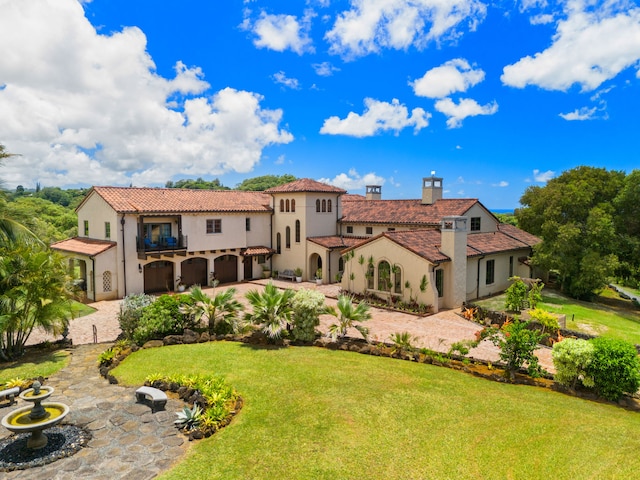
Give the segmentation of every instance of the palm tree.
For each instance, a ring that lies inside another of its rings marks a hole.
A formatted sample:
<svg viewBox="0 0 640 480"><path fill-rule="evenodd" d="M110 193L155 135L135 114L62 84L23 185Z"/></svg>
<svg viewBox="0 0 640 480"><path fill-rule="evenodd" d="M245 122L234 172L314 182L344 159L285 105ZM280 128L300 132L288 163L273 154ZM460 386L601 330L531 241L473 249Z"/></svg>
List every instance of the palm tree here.
<svg viewBox="0 0 640 480"><path fill-rule="evenodd" d="M20 356L29 337L35 328L43 328L47 333L60 334L68 325L68 317L71 312L71 297L69 278L67 274L67 266L61 256L36 244L19 244L10 249L5 247L0 250L0 358L7 360Z"/></svg>
<svg viewBox="0 0 640 480"><path fill-rule="evenodd" d="M274 339L281 337L282 332L286 330L287 326L291 321L292 311L292 300L295 293L293 290L289 289L282 291L269 282L262 292L255 290L248 291L245 295L247 299L253 308L253 312L246 315L247 320L254 324L262 326L262 330L269 338Z"/></svg>
<svg viewBox="0 0 640 480"><path fill-rule="evenodd" d="M238 331L238 325L237 321L238 313L244 309L243 305L239 301L235 299L236 290L233 286L222 292L216 294L213 298L204 293L199 286L195 286L190 290L190 295L196 304L184 306L184 313L193 314L196 321L205 320L208 322L209 333L214 333L216 329L221 323L230 327L233 332Z"/></svg>
<svg viewBox="0 0 640 480"><path fill-rule="evenodd" d="M362 322L371 318L370 306L365 302L361 302L355 305L352 297L347 295L339 295L337 305L337 312L335 307L330 307L328 312L338 318L338 324L332 324L329 328L328 334L334 341L347 335L348 329L352 327L358 330L366 340L368 337L368 329L364 326L355 324L355 322Z"/></svg>

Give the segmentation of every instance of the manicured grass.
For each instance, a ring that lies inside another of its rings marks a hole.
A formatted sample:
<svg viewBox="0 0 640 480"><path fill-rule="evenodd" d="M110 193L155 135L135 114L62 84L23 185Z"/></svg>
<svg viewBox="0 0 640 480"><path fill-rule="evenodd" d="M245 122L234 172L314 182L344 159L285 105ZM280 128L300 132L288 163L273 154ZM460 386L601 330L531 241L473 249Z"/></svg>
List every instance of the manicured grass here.
<svg viewBox="0 0 640 480"><path fill-rule="evenodd" d="M80 302L73 301L72 306L72 311L73 313L71 318L77 318L82 317L95 312L96 309Z"/></svg>
<svg viewBox="0 0 640 480"><path fill-rule="evenodd" d="M149 373L222 373L244 398L244 407L230 425L210 438L194 443L187 457L162 477L169 479L369 479L388 478L419 479L516 479L633 478L640 467L640 415L611 405L586 401L541 388L496 383L449 369L391 359L309 347L259 348L227 341L141 350L127 358L113 373L123 383L139 386Z"/></svg>
<svg viewBox="0 0 640 480"><path fill-rule="evenodd" d="M0 364L0 386L9 380L17 378L30 379L40 376L47 377L67 366L70 360L69 353L63 350L58 351L36 352L29 352L23 357L15 361Z"/></svg>
<svg viewBox="0 0 640 480"><path fill-rule="evenodd" d="M556 291L550 290L543 290L542 294L543 300L539 307L554 313L566 314L567 320L567 328L596 335L604 335L628 341L640 345L640 310L635 309L631 302L618 302L622 305L628 304L628 308L607 305L603 303L593 302L584 302L569 298ZM503 294L475 302L479 305L493 310L504 311L505 295ZM604 298L616 299L620 297L616 294L611 294L609 290L605 290Z"/></svg>

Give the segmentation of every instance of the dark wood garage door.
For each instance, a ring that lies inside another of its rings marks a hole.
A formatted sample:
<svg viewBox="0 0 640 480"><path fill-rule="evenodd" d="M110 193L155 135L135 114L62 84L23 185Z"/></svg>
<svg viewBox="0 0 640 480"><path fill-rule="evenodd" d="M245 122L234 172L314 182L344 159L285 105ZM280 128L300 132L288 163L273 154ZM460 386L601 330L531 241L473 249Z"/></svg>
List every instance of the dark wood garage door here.
<svg viewBox="0 0 640 480"><path fill-rule="evenodd" d="M214 268L216 277L219 283L228 283L237 281L237 257L233 255L226 255L216 258L214 261Z"/></svg>
<svg viewBox="0 0 640 480"><path fill-rule="evenodd" d="M144 265L144 293L152 293L173 291L175 286L174 267L173 263L168 261L157 261Z"/></svg>
<svg viewBox="0 0 640 480"><path fill-rule="evenodd" d="M181 281L188 287L195 285L205 286L208 284L207 280L207 260L204 258L192 258L185 260L181 263Z"/></svg>

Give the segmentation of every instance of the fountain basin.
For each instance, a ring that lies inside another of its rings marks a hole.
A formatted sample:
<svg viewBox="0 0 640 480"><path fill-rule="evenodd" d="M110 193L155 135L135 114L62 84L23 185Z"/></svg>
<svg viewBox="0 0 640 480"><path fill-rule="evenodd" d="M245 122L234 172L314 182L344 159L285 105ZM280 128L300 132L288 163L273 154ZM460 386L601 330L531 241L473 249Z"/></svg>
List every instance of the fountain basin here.
<svg viewBox="0 0 640 480"><path fill-rule="evenodd" d="M53 402L48 402L40 404L46 413L43 418L34 419L30 417L32 410L31 406L22 407L11 412L3 417L1 421L2 426L12 432L17 433L27 433L31 432L31 436L27 442L27 447L37 449L46 446L47 442L47 438L42 431L55 425L62 421L69 412L69 407L65 404Z"/></svg>
<svg viewBox="0 0 640 480"><path fill-rule="evenodd" d="M50 397L54 390L54 388L49 386L40 386L39 389L39 394L35 394L35 388L30 388L25 390L19 394L19 398L28 401L32 402L36 402L44 400Z"/></svg>

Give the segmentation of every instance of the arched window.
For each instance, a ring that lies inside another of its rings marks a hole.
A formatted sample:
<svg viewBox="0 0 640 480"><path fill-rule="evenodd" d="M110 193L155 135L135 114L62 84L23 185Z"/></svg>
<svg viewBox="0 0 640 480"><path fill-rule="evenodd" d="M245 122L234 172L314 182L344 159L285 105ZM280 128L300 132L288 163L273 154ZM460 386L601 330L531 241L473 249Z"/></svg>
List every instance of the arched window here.
<svg viewBox="0 0 640 480"><path fill-rule="evenodd" d="M318 198L316 201L316 212L320 212L320 201Z"/></svg>
<svg viewBox="0 0 640 480"><path fill-rule="evenodd" d="M366 275L367 279L367 288L369 289L373 289L374 287L374 277L375 271L374 266L371 262L368 266L368 267Z"/></svg>
<svg viewBox="0 0 640 480"><path fill-rule="evenodd" d="M280 212L284 212L284 201L282 198L280 201Z"/></svg>
<svg viewBox="0 0 640 480"><path fill-rule="evenodd" d="M279 233L277 233L276 240L276 251L279 255L281 252L281 234Z"/></svg>
<svg viewBox="0 0 640 480"><path fill-rule="evenodd" d="M291 246L291 236L290 227L287 226L286 228L285 241L285 248L289 249Z"/></svg>
<svg viewBox="0 0 640 480"><path fill-rule="evenodd" d="M290 201L288 198L286 201L286 212L289 212L290 210Z"/></svg>
<svg viewBox="0 0 640 480"><path fill-rule="evenodd" d="M328 212L332 212L332 201L329 199L327 202L327 210Z"/></svg>
<svg viewBox="0 0 640 480"><path fill-rule="evenodd" d="M378 265L378 290L383 291L390 291L391 283L391 271L390 264L386 261L381 261Z"/></svg>
<svg viewBox="0 0 640 480"><path fill-rule="evenodd" d="M394 292L400 294L402 293L402 270L400 266L396 265L395 264L393 268L394 280Z"/></svg>
<svg viewBox="0 0 640 480"><path fill-rule="evenodd" d="M295 199L292 199L291 202L291 212L295 212Z"/></svg>
<svg viewBox="0 0 640 480"><path fill-rule="evenodd" d="M300 243L301 235L301 228L300 221L298 220L296 220L295 227L295 239L296 243Z"/></svg>
<svg viewBox="0 0 640 480"><path fill-rule="evenodd" d="M322 202L322 212L326 212L326 200L323 199Z"/></svg>
<svg viewBox="0 0 640 480"><path fill-rule="evenodd" d="M103 292L111 292L112 290L112 275L110 271L105 271L103 274Z"/></svg>

